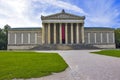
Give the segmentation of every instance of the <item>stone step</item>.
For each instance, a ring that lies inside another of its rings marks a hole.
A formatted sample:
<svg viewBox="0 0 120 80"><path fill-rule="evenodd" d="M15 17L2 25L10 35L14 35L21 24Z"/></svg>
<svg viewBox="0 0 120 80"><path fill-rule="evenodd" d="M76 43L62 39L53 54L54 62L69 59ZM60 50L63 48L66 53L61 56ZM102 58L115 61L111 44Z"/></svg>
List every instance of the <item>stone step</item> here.
<svg viewBox="0 0 120 80"><path fill-rule="evenodd" d="M49 45L39 45L31 49L32 50L74 50L87 49L99 49L99 48L92 45L84 44L59 44L53 45L55 44L51 44Z"/></svg>

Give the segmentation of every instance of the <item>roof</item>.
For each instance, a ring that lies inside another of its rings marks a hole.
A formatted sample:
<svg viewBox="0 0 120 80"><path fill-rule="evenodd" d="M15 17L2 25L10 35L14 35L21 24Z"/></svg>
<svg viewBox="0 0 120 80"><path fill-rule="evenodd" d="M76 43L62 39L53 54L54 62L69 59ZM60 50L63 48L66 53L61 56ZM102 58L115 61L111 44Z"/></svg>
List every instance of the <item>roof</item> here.
<svg viewBox="0 0 120 80"><path fill-rule="evenodd" d="M53 14L52 15L44 16L41 15L41 20L45 20L48 19L46 20L57 19L64 19L64 20L68 19L71 20L69 19L75 20L73 19L82 20L80 19L84 20L85 18L85 16L80 16L68 13L66 13L64 9L59 13Z"/></svg>
<svg viewBox="0 0 120 80"><path fill-rule="evenodd" d="M84 29L89 30L116 30L114 28L104 27L84 27Z"/></svg>
<svg viewBox="0 0 120 80"><path fill-rule="evenodd" d="M29 31L28 30L32 31L37 30L41 30L43 28L39 27L27 27L23 28L10 28L9 31L27 31L25 30ZM114 28L104 27L84 27L85 30L116 30Z"/></svg>
<svg viewBox="0 0 120 80"><path fill-rule="evenodd" d="M10 28L9 31L22 31L31 30L29 31L37 30L41 30L43 28L39 27L27 27L23 28Z"/></svg>

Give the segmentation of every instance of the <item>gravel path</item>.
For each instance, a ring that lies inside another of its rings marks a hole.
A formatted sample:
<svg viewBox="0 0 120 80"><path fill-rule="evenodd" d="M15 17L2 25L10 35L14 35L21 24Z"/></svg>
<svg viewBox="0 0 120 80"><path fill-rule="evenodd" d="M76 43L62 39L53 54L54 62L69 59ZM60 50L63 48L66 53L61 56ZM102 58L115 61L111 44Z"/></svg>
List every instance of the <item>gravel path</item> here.
<svg viewBox="0 0 120 80"><path fill-rule="evenodd" d="M120 80L120 58L118 58L106 56L94 54L88 53L90 52L97 51L95 50L72 50L68 51L51 51L54 52L58 52L64 59L67 63L68 63L69 67L66 71L59 73L58 73L52 75L40 78L26 79L29 80ZM49 50L48 52L50 52Z"/></svg>

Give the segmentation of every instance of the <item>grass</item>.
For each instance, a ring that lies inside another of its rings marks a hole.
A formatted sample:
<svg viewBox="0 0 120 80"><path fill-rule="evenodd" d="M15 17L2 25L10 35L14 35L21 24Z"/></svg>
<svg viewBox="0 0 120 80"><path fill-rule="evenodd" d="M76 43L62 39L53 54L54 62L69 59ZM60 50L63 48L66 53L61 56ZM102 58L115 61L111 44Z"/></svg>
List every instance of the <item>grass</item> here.
<svg viewBox="0 0 120 80"><path fill-rule="evenodd" d="M28 52L14 52L10 51L10 52L5 51L1 51L0 54L0 80L10 80L15 78L20 79L20 78L24 79L29 78L37 78L43 76L49 75L55 72L55 73L63 71L67 68L68 65L65 62L57 53L44 53Z"/></svg>
<svg viewBox="0 0 120 80"><path fill-rule="evenodd" d="M92 53L103 55L111 56L116 57L120 57L120 50L101 50L103 51L93 52Z"/></svg>

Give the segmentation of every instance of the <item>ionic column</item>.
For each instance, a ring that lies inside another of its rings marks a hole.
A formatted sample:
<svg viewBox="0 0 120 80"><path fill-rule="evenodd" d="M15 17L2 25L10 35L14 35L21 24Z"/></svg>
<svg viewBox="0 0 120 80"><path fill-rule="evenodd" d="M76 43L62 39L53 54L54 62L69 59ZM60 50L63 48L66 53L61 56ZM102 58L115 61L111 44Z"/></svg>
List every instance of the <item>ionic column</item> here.
<svg viewBox="0 0 120 80"><path fill-rule="evenodd" d="M44 28L44 24L42 22L42 44L46 43L45 42L45 41L44 38L45 40L44 33L45 35Z"/></svg>
<svg viewBox="0 0 120 80"><path fill-rule="evenodd" d="M62 23L60 23L59 30L60 34L59 32L60 36L59 35L60 39L59 37L60 40L60 44L62 44Z"/></svg>
<svg viewBox="0 0 120 80"><path fill-rule="evenodd" d="M56 44L56 23L54 23L54 44Z"/></svg>
<svg viewBox="0 0 120 80"><path fill-rule="evenodd" d="M84 43L84 23L82 23L81 31L82 37L81 36L82 40L82 43Z"/></svg>
<svg viewBox="0 0 120 80"><path fill-rule="evenodd" d="M79 43L79 25L80 24L76 23L77 24L76 27L76 41L78 45Z"/></svg>
<svg viewBox="0 0 120 80"><path fill-rule="evenodd" d="M71 44L73 44L73 23L71 23Z"/></svg>
<svg viewBox="0 0 120 80"><path fill-rule="evenodd" d="M49 45L51 41L50 40L50 23L48 23L48 43Z"/></svg>
<svg viewBox="0 0 120 80"><path fill-rule="evenodd" d="M68 32L67 23L65 23L65 43L68 44Z"/></svg>

